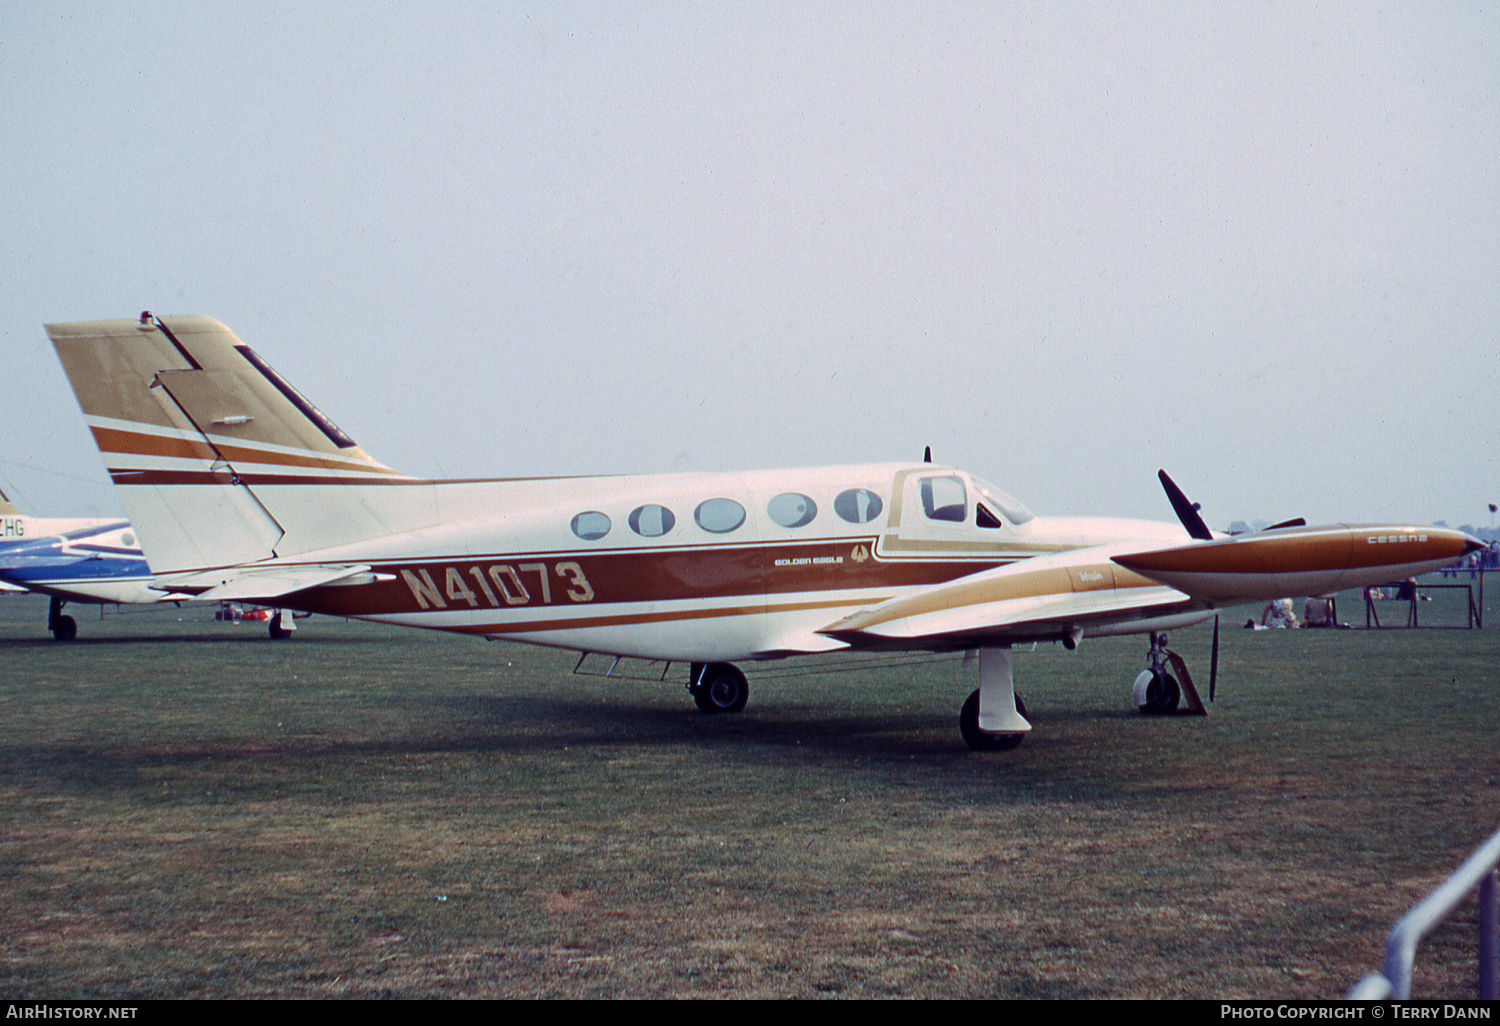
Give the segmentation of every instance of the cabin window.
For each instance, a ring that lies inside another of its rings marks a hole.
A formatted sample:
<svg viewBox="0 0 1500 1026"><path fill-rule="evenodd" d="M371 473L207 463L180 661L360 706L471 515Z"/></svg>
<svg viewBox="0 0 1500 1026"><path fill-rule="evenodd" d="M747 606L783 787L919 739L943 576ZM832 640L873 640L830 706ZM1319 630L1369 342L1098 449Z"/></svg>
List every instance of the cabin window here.
<svg viewBox="0 0 1500 1026"><path fill-rule="evenodd" d="M721 534L734 531L744 523L746 516L745 508L739 503L729 498L713 498L700 503L694 513L694 518L700 528L708 532Z"/></svg>
<svg viewBox="0 0 1500 1026"><path fill-rule="evenodd" d="M786 528L799 528L811 523L818 513L816 503L808 496L798 493L783 493L770 500L767 507L767 514L774 523Z"/></svg>
<svg viewBox="0 0 1500 1026"><path fill-rule="evenodd" d="M659 505L649 504L638 507L629 514L628 523L633 532L644 537L659 537L671 531L675 525L675 515L668 509Z"/></svg>
<svg viewBox="0 0 1500 1026"><path fill-rule="evenodd" d="M590 541L600 539L606 536L611 529L612 523L610 519L606 514L596 511L578 513L572 520L571 525L573 533L581 539Z"/></svg>
<svg viewBox="0 0 1500 1026"><path fill-rule="evenodd" d="M879 515L883 507L882 499L874 492L861 488L854 488L841 493L834 499L834 509L839 517L849 523L860 524L869 522Z"/></svg>
<svg viewBox="0 0 1500 1026"><path fill-rule="evenodd" d="M954 476L924 478L920 483L920 491L923 513L929 520L958 523L965 523L967 510L966 490L961 478Z"/></svg>

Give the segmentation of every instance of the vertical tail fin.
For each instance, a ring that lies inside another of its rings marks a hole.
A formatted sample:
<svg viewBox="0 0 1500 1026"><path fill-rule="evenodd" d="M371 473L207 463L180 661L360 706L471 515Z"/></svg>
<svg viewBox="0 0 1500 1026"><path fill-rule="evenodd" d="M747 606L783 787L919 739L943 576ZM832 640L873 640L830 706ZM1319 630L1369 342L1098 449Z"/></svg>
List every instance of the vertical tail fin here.
<svg viewBox="0 0 1500 1026"><path fill-rule="evenodd" d="M155 318L144 312L139 319L50 324L46 327L154 572L161 573L230 565L290 555L389 533L394 527L387 503L370 501L370 489L413 480L375 461L216 319L193 316Z"/></svg>

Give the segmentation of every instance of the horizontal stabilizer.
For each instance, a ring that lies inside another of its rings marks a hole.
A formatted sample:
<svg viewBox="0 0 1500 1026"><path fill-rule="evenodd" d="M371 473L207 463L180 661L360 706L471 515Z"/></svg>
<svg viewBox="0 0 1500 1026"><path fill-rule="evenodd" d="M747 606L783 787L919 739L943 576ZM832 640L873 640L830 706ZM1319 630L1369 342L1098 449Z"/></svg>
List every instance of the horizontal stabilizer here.
<svg viewBox="0 0 1500 1026"><path fill-rule="evenodd" d="M360 575L372 573L368 565L355 566L242 567L160 579L155 586L193 593L192 597L198 600L268 602L313 588L347 581Z"/></svg>

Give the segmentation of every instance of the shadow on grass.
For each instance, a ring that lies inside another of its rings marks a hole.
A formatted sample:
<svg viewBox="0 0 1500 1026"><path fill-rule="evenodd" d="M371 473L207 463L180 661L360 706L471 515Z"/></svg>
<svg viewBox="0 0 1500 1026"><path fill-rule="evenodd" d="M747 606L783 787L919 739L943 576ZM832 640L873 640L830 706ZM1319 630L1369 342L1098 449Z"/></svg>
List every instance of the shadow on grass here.
<svg viewBox="0 0 1500 1026"><path fill-rule="evenodd" d="M0 747L0 786L40 795L50 790L109 799L134 796L151 803L201 801L183 790L201 786L215 803L301 797L309 801L386 800L394 786L393 769L423 789L440 786L445 773L461 772L470 788L505 790L507 768L567 767L537 786L600 794L618 787L617 763L642 767L653 789L693 788L709 780L755 789L775 780L775 787L899 788L900 793L940 795L947 804L974 807L1036 802L1040 797L1132 803L1161 801L1164 788L1157 765L1114 765L1124 744L1106 743L1108 767L1097 764L1088 742L1069 737L1068 720L1083 721L1082 732L1092 738L1090 723L1132 718L1157 729L1169 721L1130 714L1059 711L1033 717L1038 734L1012 753L970 753L958 736L956 717L897 710L876 703L867 711L833 711L824 706L764 707L736 715L704 715L695 709L568 696L460 696L448 695L381 701L380 730L388 729L394 710L407 725L397 736L357 736L347 727L337 736L252 730L213 739L191 738L176 724L164 723L119 741L103 737L98 745L42 741ZM159 793L164 780L172 782L173 795Z"/></svg>

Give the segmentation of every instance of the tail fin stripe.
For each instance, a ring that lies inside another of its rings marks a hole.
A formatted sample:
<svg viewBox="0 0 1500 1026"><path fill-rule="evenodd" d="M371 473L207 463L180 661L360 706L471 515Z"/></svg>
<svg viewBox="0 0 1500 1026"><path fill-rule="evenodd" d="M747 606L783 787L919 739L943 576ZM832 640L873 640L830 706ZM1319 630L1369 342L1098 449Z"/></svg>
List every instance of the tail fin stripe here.
<svg viewBox="0 0 1500 1026"><path fill-rule="evenodd" d="M202 440L178 435L160 435L128 430L94 426L92 430L97 444L106 457L149 457L213 462L219 454L241 466L259 465L305 467L314 469L347 471L360 478L369 475L401 477L400 472L362 460L341 461L336 458L274 451L266 448L249 448L239 445L224 444L220 435L207 436L216 446L207 445Z"/></svg>
<svg viewBox="0 0 1500 1026"><path fill-rule="evenodd" d="M182 485L214 486L234 483L248 487L271 486L347 486L352 484L382 486L431 485L436 482L402 476L390 478L370 478L324 475L316 476L259 474L239 472L232 477L226 471L190 470L110 469L109 473L113 484L159 486Z"/></svg>
<svg viewBox="0 0 1500 1026"><path fill-rule="evenodd" d="M212 461L215 457L213 448L196 439L180 436L158 436L107 428L91 427L97 446L106 457L117 455L135 455Z"/></svg>

